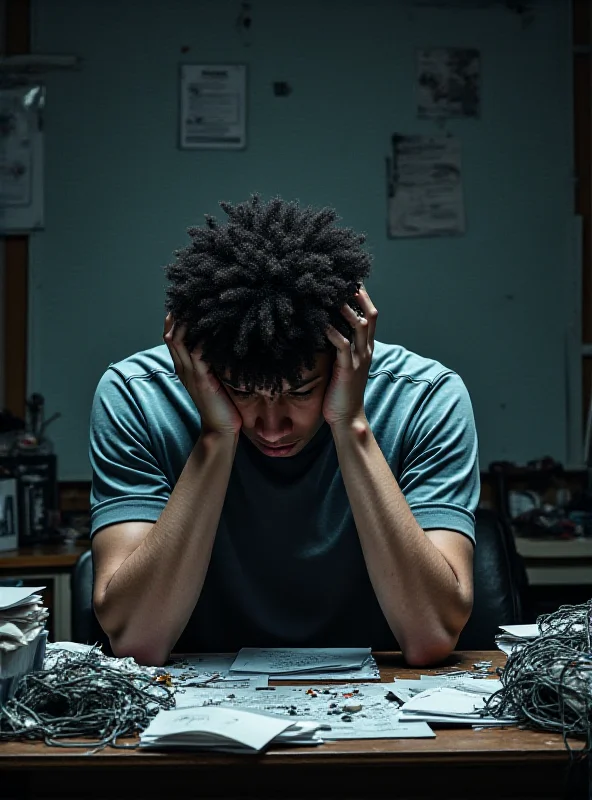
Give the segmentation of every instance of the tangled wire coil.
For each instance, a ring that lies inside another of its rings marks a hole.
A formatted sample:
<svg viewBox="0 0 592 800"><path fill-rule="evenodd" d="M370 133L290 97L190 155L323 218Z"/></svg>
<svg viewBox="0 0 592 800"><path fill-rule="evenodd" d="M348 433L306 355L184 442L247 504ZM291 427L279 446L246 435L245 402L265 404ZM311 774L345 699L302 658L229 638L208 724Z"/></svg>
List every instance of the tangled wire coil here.
<svg viewBox="0 0 592 800"><path fill-rule="evenodd" d="M93 752L108 746L123 748L138 747L138 742L118 744L117 740L143 730L159 710L172 708L175 704L174 690L156 680L149 670L141 668L130 659L113 659L103 655L99 648L95 647L87 653L75 653L65 650L55 652L42 671L27 674L20 679L13 697L0 707L0 740L43 739L47 745L92 748Z"/></svg>
<svg viewBox="0 0 592 800"><path fill-rule="evenodd" d="M540 729L561 732L568 747L567 736L587 736L589 750L592 707L592 655L590 643L590 617L592 610L592 600L584 604L560 607L555 613L541 616L537 619L540 636L534 640L525 642L522 648L511 653L501 674L502 689L493 694L486 703L485 712L496 717L515 716L523 724Z"/></svg>

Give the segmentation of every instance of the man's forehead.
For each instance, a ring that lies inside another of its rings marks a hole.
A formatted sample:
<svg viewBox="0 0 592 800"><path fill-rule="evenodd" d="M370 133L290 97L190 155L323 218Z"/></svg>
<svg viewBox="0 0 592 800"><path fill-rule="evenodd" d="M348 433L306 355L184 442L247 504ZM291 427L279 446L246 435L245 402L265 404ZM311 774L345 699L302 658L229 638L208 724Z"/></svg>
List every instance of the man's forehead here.
<svg viewBox="0 0 592 800"><path fill-rule="evenodd" d="M301 379L291 384L284 379L282 385L282 392L287 392L296 390L320 377L324 376L327 364L323 354L319 354L315 364L312 369L301 368ZM230 382L230 369L225 369L220 376L222 380L227 383L231 383L236 388L242 388L242 385ZM263 393L269 393L268 390L257 390Z"/></svg>
<svg viewBox="0 0 592 800"><path fill-rule="evenodd" d="M302 372L301 379L291 384L284 380L282 384L282 392L287 392L296 390L322 376L323 372L319 369L314 369L316 370ZM224 382L232 384L235 388L243 388L241 383L231 382L229 372L224 372L221 377ZM265 390L257 390L267 394L269 390Z"/></svg>

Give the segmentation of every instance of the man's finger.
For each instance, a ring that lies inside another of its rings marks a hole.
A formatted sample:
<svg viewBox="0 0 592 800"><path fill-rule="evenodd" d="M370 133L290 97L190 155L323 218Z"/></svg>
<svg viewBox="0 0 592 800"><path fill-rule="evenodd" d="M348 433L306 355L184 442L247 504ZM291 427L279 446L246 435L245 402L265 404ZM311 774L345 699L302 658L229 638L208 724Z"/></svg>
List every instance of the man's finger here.
<svg viewBox="0 0 592 800"><path fill-rule="evenodd" d="M351 369L353 364L352 354L350 341L345 337L333 326L329 325L327 328L326 334L329 339L336 348L337 354L337 361L340 367L348 369Z"/></svg>
<svg viewBox="0 0 592 800"><path fill-rule="evenodd" d="M209 366L202 360L203 350L201 343L197 343L190 354L190 359L194 370L199 376L204 377L209 373Z"/></svg>
<svg viewBox="0 0 592 800"><path fill-rule="evenodd" d="M184 376L184 368L181 360L173 343L174 329L174 324L171 316L171 321L169 325L167 321L170 315L167 315L167 319L165 321L165 330L163 335L163 339L168 349L174 364L176 374L184 384L185 383Z"/></svg>
<svg viewBox="0 0 592 800"><path fill-rule="evenodd" d="M368 322L368 342L373 350L376 325L378 315L378 311L372 302L364 286L362 285L356 298L360 305Z"/></svg>
<svg viewBox="0 0 592 800"><path fill-rule="evenodd" d="M163 338L171 331L174 325L174 320L172 314L169 312L166 316L164 322L163 334Z"/></svg>
<svg viewBox="0 0 592 800"><path fill-rule="evenodd" d="M193 369L192 361L184 341L188 327L184 324L177 326L176 323L172 333L172 339L171 343L181 362L187 378Z"/></svg>
<svg viewBox="0 0 592 800"><path fill-rule="evenodd" d="M345 304L342 310L344 316L353 329L354 333L354 342L355 348L358 354L362 355L366 352L368 345L368 320L364 317L359 317L349 305Z"/></svg>

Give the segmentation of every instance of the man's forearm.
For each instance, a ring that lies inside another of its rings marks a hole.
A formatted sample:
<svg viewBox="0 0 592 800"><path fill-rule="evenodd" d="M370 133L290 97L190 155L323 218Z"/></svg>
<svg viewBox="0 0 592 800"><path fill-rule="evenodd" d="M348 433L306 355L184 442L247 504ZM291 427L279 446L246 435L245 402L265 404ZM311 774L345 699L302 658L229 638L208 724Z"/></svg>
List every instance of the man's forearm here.
<svg viewBox="0 0 592 800"><path fill-rule="evenodd" d="M160 517L141 543L121 565L110 580L100 604L100 619L117 654L132 654L143 663L155 663L164 661L185 627L201 593L208 566L232 467L237 441L209 434L198 440Z"/></svg>
<svg viewBox="0 0 592 800"><path fill-rule="evenodd" d="M414 663L429 663L444 657L453 649L470 612L471 587L460 586L455 574L442 554L426 535L415 519L378 445L366 419L332 429L340 467L370 578L382 610L407 659Z"/></svg>

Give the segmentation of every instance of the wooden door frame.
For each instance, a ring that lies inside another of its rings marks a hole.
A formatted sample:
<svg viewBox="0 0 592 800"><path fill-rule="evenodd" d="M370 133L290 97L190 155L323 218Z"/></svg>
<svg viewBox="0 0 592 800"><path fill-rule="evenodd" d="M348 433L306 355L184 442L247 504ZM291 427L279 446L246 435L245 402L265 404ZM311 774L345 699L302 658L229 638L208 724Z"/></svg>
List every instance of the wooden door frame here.
<svg viewBox="0 0 592 800"><path fill-rule="evenodd" d="M21 418L25 418L27 386L28 306L29 242L28 234L5 236L0 242L4 250L4 290L2 294L3 302L3 348L1 364L4 368L4 408ZM30 0L4 0L4 25L7 55L23 54L30 52L31 13Z"/></svg>

